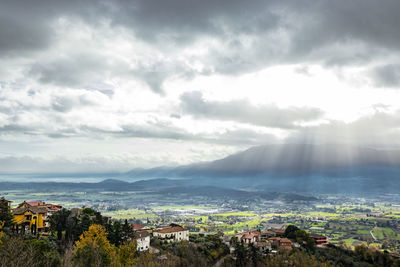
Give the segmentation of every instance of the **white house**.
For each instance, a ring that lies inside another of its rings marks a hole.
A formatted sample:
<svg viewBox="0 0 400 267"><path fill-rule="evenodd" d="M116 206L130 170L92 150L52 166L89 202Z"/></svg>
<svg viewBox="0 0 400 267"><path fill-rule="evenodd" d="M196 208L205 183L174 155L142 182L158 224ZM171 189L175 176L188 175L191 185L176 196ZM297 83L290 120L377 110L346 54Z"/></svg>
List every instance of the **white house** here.
<svg viewBox="0 0 400 267"><path fill-rule="evenodd" d="M146 231L136 231L134 234L137 244L137 250L140 251L145 251L149 249L150 245L150 234Z"/></svg>
<svg viewBox="0 0 400 267"><path fill-rule="evenodd" d="M172 225L170 226L164 227L157 229L153 231L153 236L166 241L169 242L189 241L189 230L180 226L176 225Z"/></svg>

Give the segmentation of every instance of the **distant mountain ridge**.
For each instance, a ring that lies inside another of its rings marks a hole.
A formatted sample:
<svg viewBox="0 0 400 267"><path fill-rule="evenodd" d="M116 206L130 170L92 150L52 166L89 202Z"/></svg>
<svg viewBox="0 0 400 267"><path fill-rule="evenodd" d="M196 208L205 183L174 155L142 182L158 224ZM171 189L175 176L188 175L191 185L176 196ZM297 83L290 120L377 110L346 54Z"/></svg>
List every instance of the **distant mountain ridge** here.
<svg viewBox="0 0 400 267"><path fill-rule="evenodd" d="M341 145L284 144L286 145L273 145L257 146L221 159L209 162L194 164L172 168L162 167L145 170L133 170L127 173L128 176L141 177L216 177L245 177L258 176L266 174L297 176L322 174L335 175L348 175L353 176L378 175L383 172L389 175L400 173L400 150L385 150L368 147Z"/></svg>

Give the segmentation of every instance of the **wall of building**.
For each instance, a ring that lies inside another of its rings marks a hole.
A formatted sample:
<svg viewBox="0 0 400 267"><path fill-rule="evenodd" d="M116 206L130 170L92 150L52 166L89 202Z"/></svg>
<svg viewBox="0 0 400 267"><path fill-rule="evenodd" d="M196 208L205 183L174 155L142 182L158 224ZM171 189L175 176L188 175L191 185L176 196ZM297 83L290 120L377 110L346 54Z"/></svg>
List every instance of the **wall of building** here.
<svg viewBox="0 0 400 267"><path fill-rule="evenodd" d="M150 245L150 236L145 237L136 239L137 245L137 250L140 251L145 251L149 249Z"/></svg>

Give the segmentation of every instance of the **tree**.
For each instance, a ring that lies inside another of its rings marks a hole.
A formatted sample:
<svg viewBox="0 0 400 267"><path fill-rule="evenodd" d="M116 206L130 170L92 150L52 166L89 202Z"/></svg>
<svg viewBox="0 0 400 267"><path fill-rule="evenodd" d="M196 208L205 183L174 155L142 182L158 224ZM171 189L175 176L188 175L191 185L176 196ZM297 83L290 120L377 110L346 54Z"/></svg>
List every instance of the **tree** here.
<svg viewBox="0 0 400 267"><path fill-rule="evenodd" d="M236 242L235 247L234 253L236 258L236 267L245 267L247 262L247 253L246 249L241 242Z"/></svg>
<svg viewBox="0 0 400 267"><path fill-rule="evenodd" d="M135 258L138 254L137 249L137 245L136 240L131 241L133 242L129 242L125 243L118 248L116 258L115 256L116 263L112 264L117 266L119 265L122 266L133 266L136 260Z"/></svg>
<svg viewBox="0 0 400 267"><path fill-rule="evenodd" d="M2 243L2 237L3 239L4 232L2 231L5 223L3 222L5 221L0 221L0 247Z"/></svg>
<svg viewBox="0 0 400 267"><path fill-rule="evenodd" d="M108 235L110 242L118 247L122 242L122 227L120 222L119 221L115 221L109 226L111 226Z"/></svg>
<svg viewBox="0 0 400 267"><path fill-rule="evenodd" d="M284 235L288 238L294 239L295 237L294 232L295 232L299 230L300 230L297 226L293 225L289 225L285 230L285 231Z"/></svg>
<svg viewBox="0 0 400 267"><path fill-rule="evenodd" d="M64 208L56 212L49 218L50 222L50 227L51 231L56 232L57 232L57 239L60 240L62 239L62 233L63 231L67 231L67 221L70 214L70 211Z"/></svg>
<svg viewBox="0 0 400 267"><path fill-rule="evenodd" d="M13 224L13 217L9 203L10 202L3 197L1 197L0 200L0 221L3 221L4 223L4 227L11 227Z"/></svg>
<svg viewBox="0 0 400 267"><path fill-rule="evenodd" d="M125 221L122 227L122 241L125 242L131 240L133 236L133 231L132 227L131 227L126 219L125 220Z"/></svg>
<svg viewBox="0 0 400 267"><path fill-rule="evenodd" d="M310 251L314 251L315 249L315 242L313 238L311 238L309 233L303 230L298 230L293 233L295 237L296 242L303 246L308 250Z"/></svg>
<svg viewBox="0 0 400 267"><path fill-rule="evenodd" d="M250 251L250 255L253 265L253 267L257 267L258 265L258 263L261 258L261 256L259 250L251 243L249 246Z"/></svg>
<svg viewBox="0 0 400 267"><path fill-rule="evenodd" d="M107 237L107 233L104 227L100 225L93 224L89 227L88 231L86 231L80 236L80 240L76 242L76 245L74 251L74 263L78 266L108 266L115 255L115 247L108 241Z"/></svg>
<svg viewBox="0 0 400 267"><path fill-rule="evenodd" d="M22 237L11 236L7 236L1 246L0 251L0 267L17 266L29 266L33 267L38 266L46 266L53 267L60 266L60 259L59 255L55 250L49 243L48 241L36 239L26 240Z"/></svg>

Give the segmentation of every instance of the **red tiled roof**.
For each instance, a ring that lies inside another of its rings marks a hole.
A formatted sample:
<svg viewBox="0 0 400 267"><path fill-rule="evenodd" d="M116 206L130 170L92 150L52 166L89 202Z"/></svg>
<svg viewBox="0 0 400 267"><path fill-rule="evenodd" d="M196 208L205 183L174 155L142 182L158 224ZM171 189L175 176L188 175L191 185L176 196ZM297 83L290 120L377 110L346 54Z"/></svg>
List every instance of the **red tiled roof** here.
<svg viewBox="0 0 400 267"><path fill-rule="evenodd" d="M249 232L250 233L251 233L255 235L259 235L258 236L262 234L258 231L256 230L254 230Z"/></svg>
<svg viewBox="0 0 400 267"><path fill-rule="evenodd" d="M292 243L291 240L290 240L286 238L281 238L280 241L280 243L290 243L291 244Z"/></svg>
<svg viewBox="0 0 400 267"><path fill-rule="evenodd" d="M131 227L135 230L139 230L144 228L145 226L138 224L131 224Z"/></svg>
<svg viewBox="0 0 400 267"><path fill-rule="evenodd" d="M252 239L257 236L254 234L247 233L243 235L242 238L243 239Z"/></svg>
<svg viewBox="0 0 400 267"><path fill-rule="evenodd" d="M282 238L278 237L270 237L272 238L268 238L268 240L279 240Z"/></svg>
<svg viewBox="0 0 400 267"><path fill-rule="evenodd" d="M158 229L154 230L154 232L163 233L170 233L177 232L186 231L189 229L185 228L184 228L180 226L167 226L169 227L165 227Z"/></svg>
<svg viewBox="0 0 400 267"><path fill-rule="evenodd" d="M327 237L322 235L314 234L310 234L310 237L316 239L326 239Z"/></svg>
<svg viewBox="0 0 400 267"><path fill-rule="evenodd" d="M33 201L29 202L25 202L28 204L32 206L41 206L45 205L45 203L41 201Z"/></svg>

